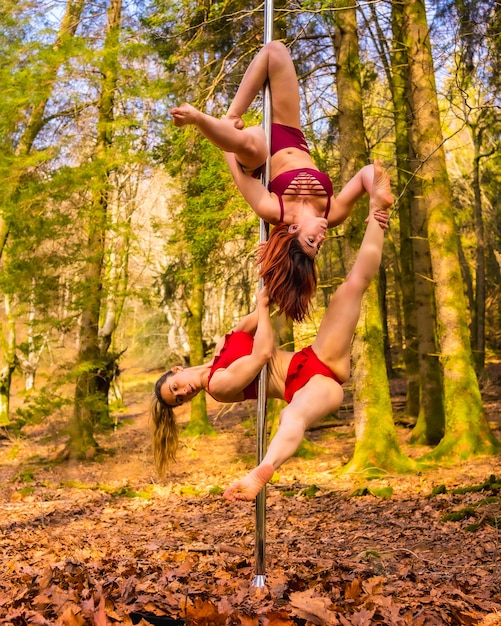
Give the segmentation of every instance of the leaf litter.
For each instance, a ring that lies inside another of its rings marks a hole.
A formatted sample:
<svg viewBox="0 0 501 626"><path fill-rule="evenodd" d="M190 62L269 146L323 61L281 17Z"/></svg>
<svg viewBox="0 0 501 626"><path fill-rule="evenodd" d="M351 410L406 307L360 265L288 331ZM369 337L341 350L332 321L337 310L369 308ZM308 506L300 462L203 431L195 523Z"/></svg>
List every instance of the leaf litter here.
<svg viewBox="0 0 501 626"><path fill-rule="evenodd" d="M179 458L164 481L157 478L153 466L147 413L149 398L132 393L120 427L113 433L101 436L100 444L110 452L98 460L72 464L50 463L58 451L49 435L55 424L30 427L23 438L0 438L0 495L3 513L0 525L0 550L3 575L0 579L0 624L16 626L33 625L82 626L173 624L251 626L370 626L378 624L389 626L501 626L501 456L473 459L454 466L443 466L412 476L392 476L364 482L363 477L340 477L337 471L352 455L354 438L349 406L332 426L307 434L319 450L312 459L294 458L280 469L266 493L266 575L264 587L252 586L256 565L254 503L227 503L222 497L222 488L253 465L255 435L251 422L252 404L240 404L220 412L219 405L208 405L217 437L182 438ZM501 440L501 414L499 387L490 387L486 403L489 420L497 438ZM403 451L416 458L425 451L406 445L410 429L398 425Z"/></svg>

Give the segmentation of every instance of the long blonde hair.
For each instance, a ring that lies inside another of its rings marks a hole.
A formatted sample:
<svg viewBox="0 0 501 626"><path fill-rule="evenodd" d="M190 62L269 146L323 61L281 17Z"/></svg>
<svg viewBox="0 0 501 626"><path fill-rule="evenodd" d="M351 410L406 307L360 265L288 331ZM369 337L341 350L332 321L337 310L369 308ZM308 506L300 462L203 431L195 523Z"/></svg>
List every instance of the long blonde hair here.
<svg viewBox="0 0 501 626"><path fill-rule="evenodd" d="M152 399L150 410L150 414L152 421L152 437L154 460L158 473L162 476L165 474L169 461L174 461L178 445L178 429L175 418L174 407L166 403L163 399L160 391L163 384L167 378L173 374L173 370L169 370L162 375L156 382L155 387L155 393Z"/></svg>

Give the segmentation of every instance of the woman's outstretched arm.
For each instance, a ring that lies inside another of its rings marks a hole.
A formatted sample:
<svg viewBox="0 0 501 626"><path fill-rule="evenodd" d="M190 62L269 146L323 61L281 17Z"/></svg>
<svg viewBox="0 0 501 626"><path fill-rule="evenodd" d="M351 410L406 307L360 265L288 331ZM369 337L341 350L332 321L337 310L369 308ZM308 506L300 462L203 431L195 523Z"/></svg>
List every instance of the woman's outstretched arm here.
<svg viewBox="0 0 501 626"><path fill-rule="evenodd" d="M365 193L369 194L370 210L371 213L380 213L380 215L376 215L377 221L385 228L387 224L387 217L384 215L388 208L393 202L393 196L390 188L383 180L386 173L384 169L379 161L375 161L373 165L367 165L357 172L343 188L333 202L329 213L328 220L329 227L335 226L343 222L350 214L355 204Z"/></svg>

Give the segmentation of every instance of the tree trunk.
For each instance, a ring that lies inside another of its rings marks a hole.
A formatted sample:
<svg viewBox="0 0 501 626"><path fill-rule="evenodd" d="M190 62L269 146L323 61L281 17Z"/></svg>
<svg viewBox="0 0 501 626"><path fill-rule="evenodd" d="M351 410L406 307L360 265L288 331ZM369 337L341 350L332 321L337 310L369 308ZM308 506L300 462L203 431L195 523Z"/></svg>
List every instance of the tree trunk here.
<svg viewBox="0 0 501 626"><path fill-rule="evenodd" d="M190 366L202 364L205 359L202 329L202 321L204 306L205 273L202 264L194 261L192 269L192 280L190 286L191 293L187 304L188 308L187 323L188 340L190 348ZM205 393L202 392L193 398L191 405L190 420L183 433L190 435L213 434L216 433L209 422L207 412Z"/></svg>
<svg viewBox="0 0 501 626"><path fill-rule="evenodd" d="M426 12L423 0L404 0L404 42L407 48L409 72L409 94L412 111L410 134L414 157L411 169L420 183L421 195L420 204L427 206L428 232L436 298L440 360L443 370L443 390L445 406L445 434L441 442L427 457L435 459L450 458L466 458L477 453L492 453L497 450L497 444L485 418L477 379L475 374L468 328L468 318L463 287L449 183L446 167ZM422 400L427 390L423 389Z"/></svg>
<svg viewBox="0 0 501 626"><path fill-rule="evenodd" d="M406 337L405 361L409 374L407 401L408 414L418 418L411 436L411 443L437 444L444 433L444 412L442 398L442 376L437 354L434 296L431 279L431 263L426 228L426 212L420 200L422 196L418 181L410 177L409 161L413 160L408 129L408 120L412 112L409 107L408 86L409 80L407 51L403 45L403 5L397 3L392 5L393 56L392 61L392 84L396 126L396 147L400 197L399 201L402 280Z"/></svg>
<svg viewBox="0 0 501 626"><path fill-rule="evenodd" d="M83 307L80 328L80 343L77 361L77 377L70 445L71 452L79 456L87 456L98 447L94 435L94 429L97 424L109 422L108 396L107 391L110 385L104 384L109 368L108 357L100 350L99 324L101 309L103 270L109 196L109 184L111 169L109 155L113 142L114 101L116 91L118 67L118 46L121 18L122 0L111 0L108 11L108 24L104 47L102 70L102 85L99 108L95 157L96 173L91 186L92 201L89 214L88 228L87 258L82 283Z"/></svg>
<svg viewBox="0 0 501 626"><path fill-rule="evenodd" d="M388 471L397 472L410 471L413 464L400 450L393 421L388 379L383 348L383 333L377 280L373 280L364 299L359 322L352 346L352 375L354 383L354 407L356 430L356 443L353 458L343 469L343 473L362 472L372 476ZM359 52L356 16L356 9L348 8L335 13L335 38L337 91L338 95L341 168L342 183L346 183L367 161L367 155L363 120ZM355 208L349 222L348 255L352 260L362 239L367 208L365 201L363 214L361 208ZM342 6L352 7L350 0L343 0Z"/></svg>
<svg viewBox="0 0 501 626"><path fill-rule="evenodd" d="M393 47L391 57L391 68L390 85L392 96L395 124L395 142L397 173L397 201L396 205L399 215L400 241L400 287L402 295L404 344L403 353L407 383L406 404L406 414L412 417L418 418L420 407L420 378L418 354L417 319L413 258L410 193L405 193L409 182L409 141L407 129L407 115L405 71L407 60L404 48L401 44L401 37L403 13L401 3L392 3L392 12Z"/></svg>
<svg viewBox="0 0 501 626"><path fill-rule="evenodd" d="M0 335L2 343L2 349L3 363L0 369L0 426L6 426L10 424L9 411L10 413L10 392L12 376L16 366L16 332L15 321L12 315L9 296L7 294L4 299L7 332L5 337L2 326L4 325L0 323Z"/></svg>
<svg viewBox="0 0 501 626"><path fill-rule="evenodd" d="M427 237L426 207L423 201L423 195L417 179L413 179L409 186L412 195L411 208L411 218L415 296L414 304L416 313L420 383L420 399L418 419L410 437L411 444L437 445L444 435L445 420L443 400L443 381L442 370L438 355L436 331L436 316L430 253Z"/></svg>
<svg viewBox="0 0 501 626"><path fill-rule="evenodd" d="M472 327L473 347L474 351L477 374L482 374L485 367L485 320L486 306L485 302L486 296L485 273L485 247L484 224L482 209L482 201L480 181L481 139L482 133L476 128L472 128L472 134L475 152L474 156L473 179L475 224L476 244L476 274L475 307L473 312Z"/></svg>

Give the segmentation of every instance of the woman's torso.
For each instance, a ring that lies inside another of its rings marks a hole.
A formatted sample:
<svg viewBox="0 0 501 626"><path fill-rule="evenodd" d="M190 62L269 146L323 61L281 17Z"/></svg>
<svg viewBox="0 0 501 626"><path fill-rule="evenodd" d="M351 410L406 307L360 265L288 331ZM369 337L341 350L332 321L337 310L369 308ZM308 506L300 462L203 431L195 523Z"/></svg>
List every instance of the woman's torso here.
<svg viewBox="0 0 501 626"><path fill-rule="evenodd" d="M318 173L325 181L329 181L328 177L315 166L309 154L297 148L285 148L277 152L271 157L270 164L271 192L283 206L283 222L290 224L296 223L307 217L327 217L332 195L332 185L329 191L325 190L323 185L311 173L297 176L287 190L279 194L273 190L274 184L280 177L294 170L303 170Z"/></svg>

